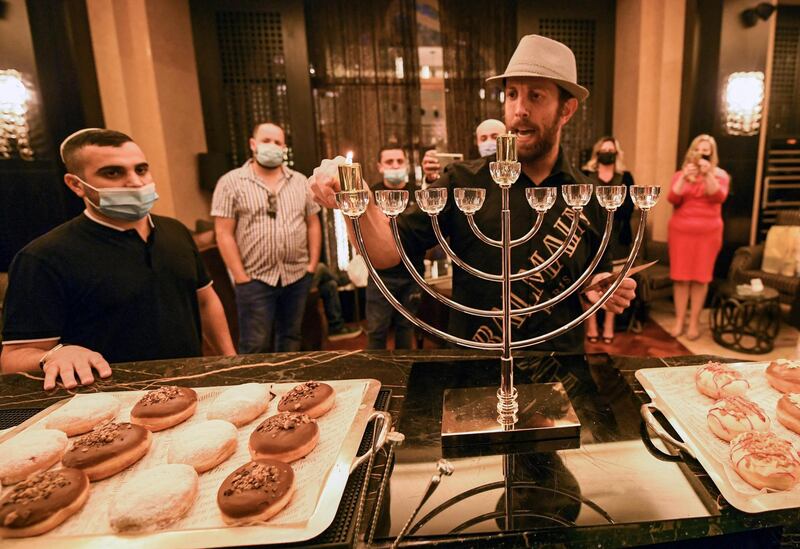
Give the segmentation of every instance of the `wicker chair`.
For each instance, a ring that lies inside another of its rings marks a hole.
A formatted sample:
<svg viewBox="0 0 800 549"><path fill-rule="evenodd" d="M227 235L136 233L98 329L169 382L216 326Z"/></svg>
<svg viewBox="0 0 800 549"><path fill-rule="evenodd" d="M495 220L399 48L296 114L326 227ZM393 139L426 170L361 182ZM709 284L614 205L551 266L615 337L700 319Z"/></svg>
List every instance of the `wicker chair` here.
<svg viewBox="0 0 800 549"><path fill-rule="evenodd" d="M765 286L778 290L780 303L790 304L795 300L800 288L800 277L768 273L761 270L764 247L763 243L757 245L741 247L737 249L730 267L728 277L729 281L735 284L749 283L752 278L760 278ZM775 225L800 226L800 210L786 210L778 212Z"/></svg>

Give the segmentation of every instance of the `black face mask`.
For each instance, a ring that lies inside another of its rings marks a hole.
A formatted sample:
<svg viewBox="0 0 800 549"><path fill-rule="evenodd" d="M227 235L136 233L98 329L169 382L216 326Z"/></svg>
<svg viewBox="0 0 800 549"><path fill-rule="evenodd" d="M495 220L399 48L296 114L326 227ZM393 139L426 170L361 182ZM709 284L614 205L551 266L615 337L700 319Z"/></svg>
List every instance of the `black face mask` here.
<svg viewBox="0 0 800 549"><path fill-rule="evenodd" d="M701 158L709 162L711 161L712 157L712 156L708 154L705 154L701 155Z"/></svg>
<svg viewBox="0 0 800 549"><path fill-rule="evenodd" d="M615 164L617 153L615 152L599 152L597 155L597 159L598 163L605 165L611 165Z"/></svg>

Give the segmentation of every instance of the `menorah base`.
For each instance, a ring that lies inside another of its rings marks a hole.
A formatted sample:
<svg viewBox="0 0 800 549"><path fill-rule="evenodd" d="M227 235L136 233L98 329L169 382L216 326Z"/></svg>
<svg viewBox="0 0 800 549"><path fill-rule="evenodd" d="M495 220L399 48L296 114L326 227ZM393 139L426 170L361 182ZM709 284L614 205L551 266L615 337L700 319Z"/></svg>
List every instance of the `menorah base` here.
<svg viewBox="0 0 800 549"><path fill-rule="evenodd" d="M445 390L443 400L442 429L442 447L477 445L511 445L555 439L580 439L580 422L561 383L516 385L519 407L516 424L504 426L498 421L497 402L497 387L482 387Z"/></svg>

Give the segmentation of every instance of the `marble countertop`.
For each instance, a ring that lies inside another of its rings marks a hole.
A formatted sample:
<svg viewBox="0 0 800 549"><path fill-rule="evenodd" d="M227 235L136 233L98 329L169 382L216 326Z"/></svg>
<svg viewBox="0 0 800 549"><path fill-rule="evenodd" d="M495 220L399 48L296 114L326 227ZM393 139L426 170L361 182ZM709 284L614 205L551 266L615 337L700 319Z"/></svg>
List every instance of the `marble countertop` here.
<svg viewBox="0 0 800 549"><path fill-rule="evenodd" d="M701 538L727 543L732 535L762 547L782 538L784 543L800 540L800 509L746 515L727 504L699 464L690 459L677 463L660 462L647 451L640 434L639 405L650 400L634 378L635 370L647 367L668 367L702 363L712 357L693 356L665 359L606 356L553 356L522 352L516 362L515 383L562 381L582 423L580 447L521 454L448 457L456 468L417 517L425 520L408 540L432 544L504 547L558 543L572 547L635 545ZM361 351L296 353L144 362L116 365L113 376L78 391L146 390L166 383L193 387L227 385L249 382L286 382L308 380L375 378L392 391L389 407L396 428L406 435L406 443L398 449L387 496L377 522L376 545L389 544L421 497L442 453L440 434L442 393L447 388L498 384L500 362L489 354L472 351L441 350L418 352ZM63 389L44 394L41 374L19 374L0 377L0 409L43 408L71 395ZM379 459L374 470L364 525L369 525L384 462ZM510 498L504 496L503 478L515 481ZM514 510L512 524L503 523L508 501Z"/></svg>

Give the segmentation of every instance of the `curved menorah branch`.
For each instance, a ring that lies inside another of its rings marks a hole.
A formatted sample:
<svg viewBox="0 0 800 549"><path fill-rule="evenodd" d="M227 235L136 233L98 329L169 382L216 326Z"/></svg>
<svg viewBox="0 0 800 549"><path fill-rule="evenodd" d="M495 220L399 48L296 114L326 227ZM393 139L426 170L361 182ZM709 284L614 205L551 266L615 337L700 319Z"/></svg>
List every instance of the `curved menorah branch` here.
<svg viewBox="0 0 800 549"><path fill-rule="evenodd" d="M576 232L579 225L580 215L580 210L573 210L575 217L574 217L569 231L563 242L560 246L550 257L540 264L530 269L517 273L512 274L510 277L511 281L521 280L533 275L541 272L547 268L560 258L568 247Z"/></svg>
<svg viewBox="0 0 800 549"><path fill-rule="evenodd" d="M527 315L547 309L569 297L576 289L580 288L593 272L601 260L609 242L613 227L613 216L614 212L609 210L607 214L606 226L600 246L595 256L587 269L574 283L557 295L546 301L532 306L516 309L511 309L511 316L515 317ZM437 216L433 215L432 220L433 227L439 241L445 251L454 263L469 273L485 279L502 282L502 275L491 275L475 269L461 260L449 246L442 234L439 226ZM510 277L512 281L521 279L530 271L524 271ZM573 235L578 217L576 216L570 231ZM452 301L452 306L463 311L460 304ZM499 315L485 315L502 317L502 309ZM400 253L401 257L406 254ZM569 242L570 238L564 242Z"/></svg>
<svg viewBox="0 0 800 549"><path fill-rule="evenodd" d="M467 306L453 300L443 295L430 286L418 272L405 252L403 244L400 235L396 217L392 216L390 222L396 246L400 254L401 259L412 277L427 293L440 302L456 310L477 316L486 317L496 317L498 318L502 316L502 310L491 310L479 309Z"/></svg>
<svg viewBox="0 0 800 549"><path fill-rule="evenodd" d="M493 239L485 235L477 225L474 219L474 214L465 214L469 225L473 232L479 239L485 243L498 248L502 247L502 243L498 240ZM543 222L545 213L543 212L537 212L537 218L532 228L521 238L511 240L511 246L515 247L524 243L531 239L539 230Z"/></svg>
<svg viewBox="0 0 800 549"><path fill-rule="evenodd" d="M498 282L503 282L503 275L487 273L471 266L456 255L443 235L438 220L438 214L430 215L432 224L437 240L446 254L450 257L451 261L470 274L479 278Z"/></svg>
<svg viewBox="0 0 800 549"><path fill-rule="evenodd" d="M451 261L467 272L482 279L498 282L502 282L502 275L484 272L471 266L461 259L451 248L441 232L437 215L430 215L437 240ZM546 269L561 257L568 247L577 230L579 224L580 212L575 210L575 216L571 224L569 232L560 247L548 258L544 262L529 269L510 275L510 281L519 281L541 272ZM476 225L472 215L467 215L468 221L476 236L483 241L493 245L501 243L485 236ZM530 239L538 230L542 223L543 214L539 214L535 225L524 237L512 241L520 244ZM513 310L514 314L525 314Z"/></svg>
<svg viewBox="0 0 800 549"><path fill-rule="evenodd" d="M631 267L640 249L646 227L647 214L648 210L641 210L639 227L632 251L629 255L623 268L617 277L611 285L603 294L601 298L580 315L563 326L552 331L529 339L512 342L511 349L517 349L535 345L554 338L572 329L599 310L613 294L621 284Z"/></svg>
<svg viewBox="0 0 800 549"><path fill-rule="evenodd" d="M352 218L352 222L357 246L365 262L369 272L373 280L380 291L390 304L401 314L414 325L446 341L467 347L486 350L502 350L502 343L487 343L469 340L455 336L434 327L417 318L392 295L378 274L367 253L362 234L358 218Z"/></svg>
<svg viewBox="0 0 800 549"><path fill-rule="evenodd" d="M474 214L469 214L465 213L468 223L474 234L483 242L491 246L499 248L502 247L502 243L499 240L493 239L485 235L477 225L474 219ZM537 223L539 223L539 219L537 219ZM539 217L542 218L541 214Z"/></svg>
<svg viewBox="0 0 800 549"><path fill-rule="evenodd" d="M602 258L609 242L613 227L613 211L608 211L605 230L599 247L594 257L589 266L581 276L577 279L567 288L560 293L548 300L535 305L519 309L512 309L511 316L521 316L531 314L551 307L567 298L580 288L594 271Z"/></svg>
<svg viewBox="0 0 800 549"><path fill-rule="evenodd" d="M521 237L517 239L513 239L509 242L512 248L523 244L528 241L536 234L537 234L544 220L545 212L537 212L537 218L535 222L533 227L527 233Z"/></svg>

